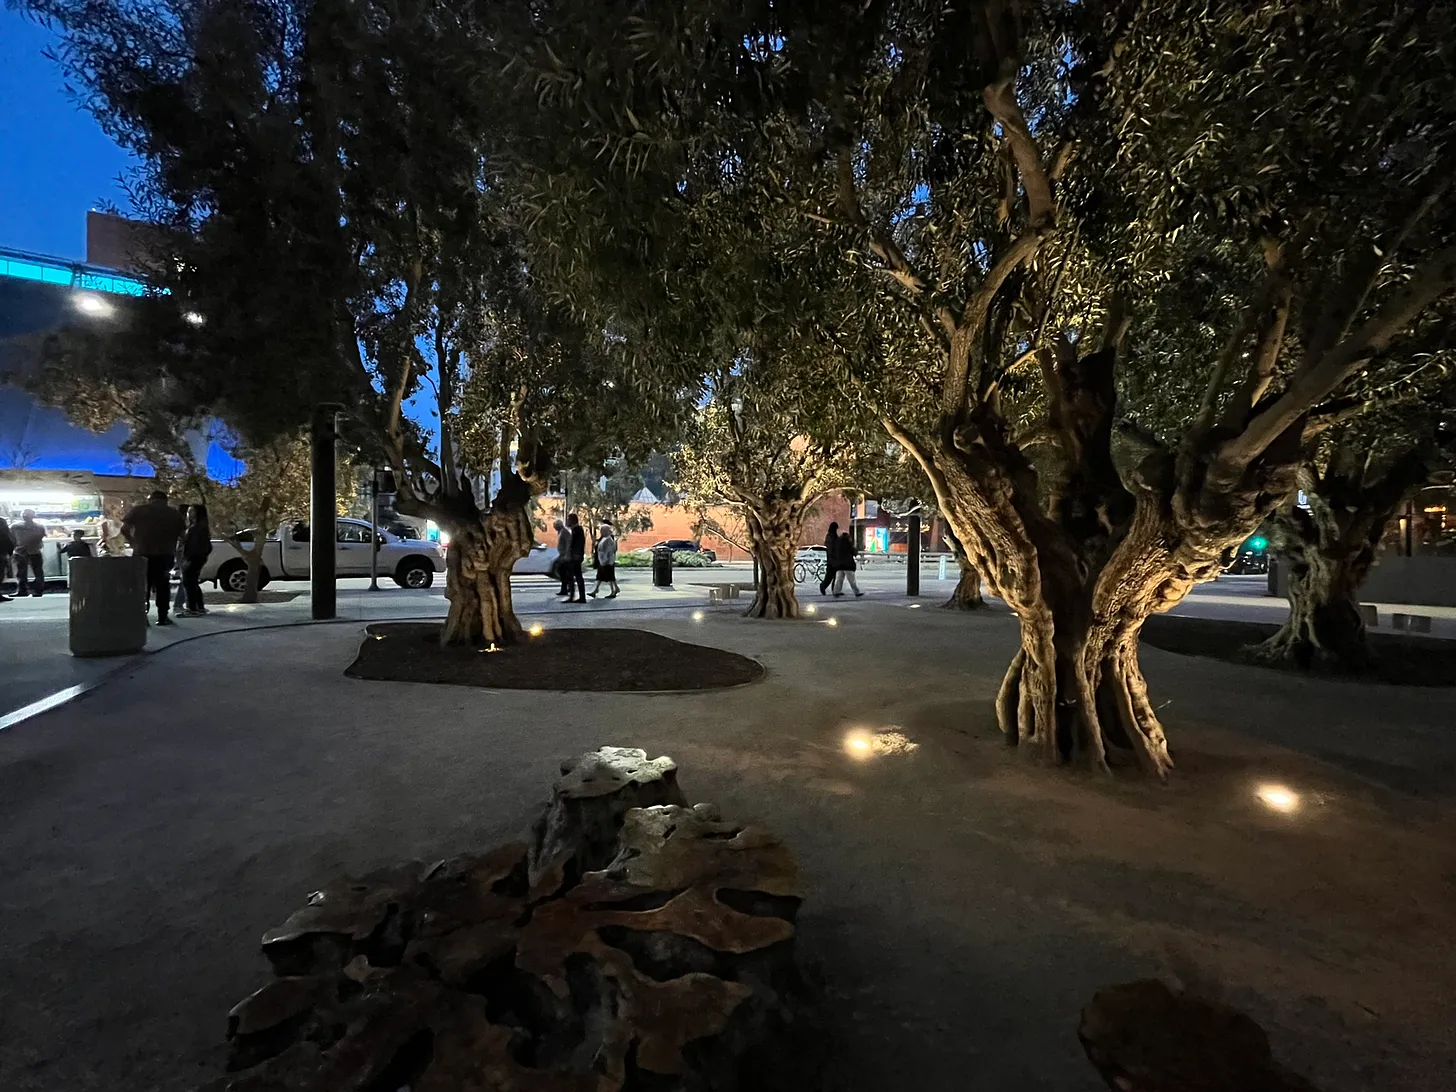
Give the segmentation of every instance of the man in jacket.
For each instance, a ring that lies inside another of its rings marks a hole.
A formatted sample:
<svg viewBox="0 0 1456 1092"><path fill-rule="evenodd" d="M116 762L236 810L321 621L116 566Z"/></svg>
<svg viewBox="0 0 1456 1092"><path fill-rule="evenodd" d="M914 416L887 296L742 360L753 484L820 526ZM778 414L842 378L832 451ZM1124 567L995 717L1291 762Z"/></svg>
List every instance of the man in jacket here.
<svg viewBox="0 0 1456 1092"><path fill-rule="evenodd" d="M571 594L570 555L571 543L571 534L569 530L561 519L556 519L553 526L558 535L556 544L558 553L557 572L560 578L560 588L557 594L559 598L568 598Z"/></svg>
<svg viewBox="0 0 1456 1092"><path fill-rule="evenodd" d="M18 589L17 594L22 597L28 594L34 597L41 597L44 589L43 560L42 550L45 537L45 529L34 521L34 510L26 509L22 515L22 522L11 529L15 542L15 561ZM29 588L27 578L29 573L31 577Z"/></svg>
<svg viewBox="0 0 1456 1092"><path fill-rule="evenodd" d="M168 614L170 595L170 573L174 560L178 540L185 528L182 516L168 502L168 494L162 490L152 492L147 503L134 508L124 516L121 531L137 555L146 559L148 598L156 598L159 625L172 625Z"/></svg>
<svg viewBox="0 0 1456 1092"><path fill-rule="evenodd" d="M585 602L586 596L584 583L585 535L577 514L573 513L567 516L567 528L569 532L569 554L570 560L568 572L569 592L568 602Z"/></svg>

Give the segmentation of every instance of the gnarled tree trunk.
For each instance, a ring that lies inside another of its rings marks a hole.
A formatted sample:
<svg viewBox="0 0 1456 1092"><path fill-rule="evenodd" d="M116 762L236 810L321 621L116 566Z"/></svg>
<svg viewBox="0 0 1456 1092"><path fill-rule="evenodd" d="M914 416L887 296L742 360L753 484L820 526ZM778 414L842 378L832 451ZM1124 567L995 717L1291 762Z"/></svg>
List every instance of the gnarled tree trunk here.
<svg viewBox="0 0 1456 1092"><path fill-rule="evenodd" d="M759 618L797 618L799 613L793 574L794 556L799 542L806 506L802 498L758 497L747 503L746 519L753 553L759 573L754 599L744 616Z"/></svg>
<svg viewBox="0 0 1456 1092"><path fill-rule="evenodd" d="M462 523L451 528L451 540L447 554L446 594L450 607L441 640L446 645L500 646L515 643L524 631L513 609L510 579L514 563L529 552L534 538L526 507L498 499L490 510L471 523Z"/></svg>
<svg viewBox="0 0 1456 1092"><path fill-rule="evenodd" d="M944 609L959 610L975 610L985 607L985 602L981 589L981 574L971 561L960 541L953 531L945 536L959 569L959 580L949 599L942 605Z"/></svg>
<svg viewBox="0 0 1456 1092"><path fill-rule="evenodd" d="M1262 478L1217 492L1212 503L1203 494L1201 463L1162 451L1149 455L1125 483L1112 457L1111 431L1116 406L1111 348L1078 358L1069 347L1042 362L1053 399L1048 421L1064 454L1060 474L1042 482L995 415L965 416L923 441L894 430L926 470L936 490L940 509L993 592L1010 606L1021 626L1021 645L997 694L997 721L1008 742L1051 763L1084 763L1100 769L1133 763L1146 772L1164 777L1173 765L1165 733L1152 705L1138 659L1138 638L1144 620L1179 603L1194 583L1214 577L1224 558L1261 522L1276 494Z"/></svg>
<svg viewBox="0 0 1456 1092"><path fill-rule="evenodd" d="M1302 668L1355 673L1369 668L1372 657L1357 595L1374 561L1378 543L1408 494L1428 476L1426 453L1423 448L1407 454L1378 475L1370 475L1357 452L1339 451L1323 474L1311 472L1303 477L1308 508L1292 506L1274 520L1273 544L1288 569L1289 617L1279 631L1252 651L1257 657Z"/></svg>

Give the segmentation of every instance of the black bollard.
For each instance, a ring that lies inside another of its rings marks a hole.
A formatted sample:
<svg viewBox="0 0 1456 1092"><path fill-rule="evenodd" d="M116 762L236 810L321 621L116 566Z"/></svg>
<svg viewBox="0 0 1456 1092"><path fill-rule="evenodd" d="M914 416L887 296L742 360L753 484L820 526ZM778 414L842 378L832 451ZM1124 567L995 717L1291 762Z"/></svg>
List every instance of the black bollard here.
<svg viewBox="0 0 1456 1092"><path fill-rule="evenodd" d="M921 524L920 514L913 514L908 516L906 594L909 598L919 596L920 588Z"/></svg>
<svg viewBox="0 0 1456 1092"><path fill-rule="evenodd" d="M332 404L321 404L315 408L311 429L310 577L311 597L311 615L314 620L331 620L337 616L336 563L336 463L335 446L337 435L336 418L338 407Z"/></svg>

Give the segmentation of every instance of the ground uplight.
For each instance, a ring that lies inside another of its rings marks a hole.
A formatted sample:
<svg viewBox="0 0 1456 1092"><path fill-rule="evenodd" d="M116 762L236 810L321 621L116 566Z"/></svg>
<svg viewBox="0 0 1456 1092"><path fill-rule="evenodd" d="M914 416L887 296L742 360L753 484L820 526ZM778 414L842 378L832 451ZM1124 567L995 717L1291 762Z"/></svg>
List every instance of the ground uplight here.
<svg viewBox="0 0 1456 1092"><path fill-rule="evenodd" d="M1257 786L1255 795L1266 807L1283 814L1291 814L1298 811L1301 805L1301 798L1299 794L1285 785L1274 783L1264 783Z"/></svg>
<svg viewBox="0 0 1456 1092"><path fill-rule="evenodd" d="M694 622L701 622L704 618L704 612L700 610L696 610L692 613L691 617Z"/></svg>
<svg viewBox="0 0 1456 1092"><path fill-rule="evenodd" d="M544 632L544 624L537 622L530 626L528 631L531 637L540 637Z"/></svg>
<svg viewBox="0 0 1456 1092"><path fill-rule="evenodd" d="M843 741L843 748L850 757L861 761L883 756L908 754L918 749L918 745L893 726L879 728L856 727L847 732Z"/></svg>
<svg viewBox="0 0 1456 1092"><path fill-rule="evenodd" d="M805 614L810 616L817 615L817 606L810 604L805 607Z"/></svg>
<svg viewBox="0 0 1456 1092"><path fill-rule="evenodd" d="M831 627L837 627L838 623L837 618L831 616L825 620L824 625Z"/></svg>

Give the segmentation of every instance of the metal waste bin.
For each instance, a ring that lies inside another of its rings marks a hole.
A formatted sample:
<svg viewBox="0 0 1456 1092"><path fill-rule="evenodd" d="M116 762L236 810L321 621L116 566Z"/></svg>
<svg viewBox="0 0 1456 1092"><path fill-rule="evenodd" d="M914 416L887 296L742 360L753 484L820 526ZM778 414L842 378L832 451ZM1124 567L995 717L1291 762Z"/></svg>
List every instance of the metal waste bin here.
<svg viewBox="0 0 1456 1092"><path fill-rule="evenodd" d="M83 557L71 559L69 567L70 622L69 627L70 650L75 657L135 654L144 650L147 636L146 563L144 557Z"/></svg>
<svg viewBox="0 0 1456 1092"><path fill-rule="evenodd" d="M670 549L660 548L653 551L652 568L653 585L657 587L673 587L672 553Z"/></svg>

